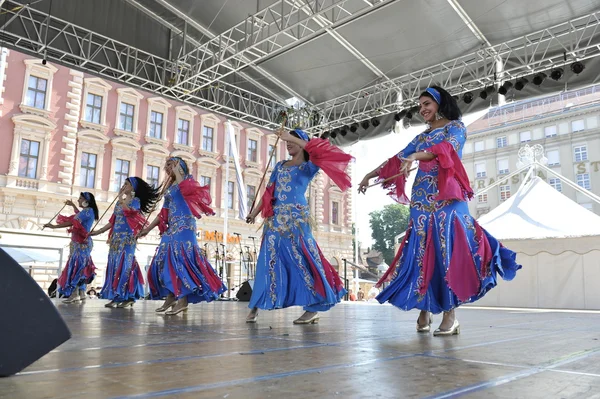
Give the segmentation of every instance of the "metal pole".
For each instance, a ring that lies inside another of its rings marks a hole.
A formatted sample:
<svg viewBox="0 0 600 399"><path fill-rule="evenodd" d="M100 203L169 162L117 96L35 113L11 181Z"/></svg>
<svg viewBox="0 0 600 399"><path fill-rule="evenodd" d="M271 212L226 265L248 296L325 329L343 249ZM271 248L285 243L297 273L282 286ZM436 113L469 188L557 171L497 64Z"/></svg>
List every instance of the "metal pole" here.
<svg viewBox="0 0 600 399"><path fill-rule="evenodd" d="M344 258L343 260L344 264L344 283L346 291L345 300L348 301L349 296L348 292L348 288L347 269L347 259Z"/></svg>

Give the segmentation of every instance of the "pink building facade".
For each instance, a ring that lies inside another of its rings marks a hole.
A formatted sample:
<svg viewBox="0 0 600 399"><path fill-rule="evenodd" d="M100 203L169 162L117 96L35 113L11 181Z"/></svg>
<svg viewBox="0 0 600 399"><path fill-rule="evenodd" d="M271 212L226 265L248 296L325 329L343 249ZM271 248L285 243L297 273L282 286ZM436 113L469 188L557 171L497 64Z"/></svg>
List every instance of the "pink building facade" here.
<svg viewBox="0 0 600 399"><path fill-rule="evenodd" d="M0 229L4 229L3 236L16 229L41 237L52 233L40 232L41 228L61 207L65 199L78 197L80 191L91 191L96 197L101 213L108 207L127 176L139 176L151 183L159 184L163 177L162 167L169 156L179 156L186 160L194 177L202 183L210 185L216 216L199 221L199 228L207 232L223 232L225 212L229 212L228 231L241 233L243 247L250 244L246 237L260 235L254 227L246 225L238 216L238 196L233 162L227 162L225 155L225 117L154 95L150 93L40 60L12 50L2 49L0 64L0 129L2 140L0 147L0 195L1 206ZM310 187L310 198L317 236L327 257L335 264L341 265L341 258L352 256L352 210L351 195L342 192L321 172ZM266 165L277 138L272 132L232 120L245 187L250 205L266 167L269 171L275 163L288 157L284 145L278 145L272 165ZM228 251L233 259L238 256L237 243L233 239ZM158 236L148 236L147 245L157 244ZM199 240L212 238L199 230ZM230 167L230 179L226 182L226 169ZM105 259L95 259L96 263L102 265Z"/></svg>

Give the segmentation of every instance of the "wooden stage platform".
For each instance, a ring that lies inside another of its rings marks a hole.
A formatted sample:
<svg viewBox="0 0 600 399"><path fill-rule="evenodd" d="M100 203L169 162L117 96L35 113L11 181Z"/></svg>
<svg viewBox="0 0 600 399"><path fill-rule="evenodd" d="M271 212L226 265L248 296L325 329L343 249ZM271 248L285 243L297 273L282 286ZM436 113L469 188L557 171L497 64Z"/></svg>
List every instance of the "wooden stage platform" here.
<svg viewBox="0 0 600 399"><path fill-rule="evenodd" d="M18 375L0 380L0 398L20 399L55 398L91 399L112 398L406 398L600 398L600 314L592 312L563 312L461 308L458 313L462 330L460 336L440 337L415 332L416 312L402 312L390 306L361 303L343 303L323 315L318 325L294 326L291 322L303 312L298 308L261 313L257 325L244 324L248 303L227 302L193 305L186 315L166 316L154 312L159 302L141 301L132 309L106 309L103 300L89 300L81 305L57 305L71 329L73 338ZM442 317L436 316L432 327L437 327Z"/></svg>

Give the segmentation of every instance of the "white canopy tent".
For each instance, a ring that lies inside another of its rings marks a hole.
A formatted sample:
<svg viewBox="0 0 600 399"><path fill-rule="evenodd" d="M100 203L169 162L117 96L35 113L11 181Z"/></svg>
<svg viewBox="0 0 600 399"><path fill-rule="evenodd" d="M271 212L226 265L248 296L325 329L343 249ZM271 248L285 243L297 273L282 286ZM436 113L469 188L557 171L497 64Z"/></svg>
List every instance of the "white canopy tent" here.
<svg viewBox="0 0 600 399"><path fill-rule="evenodd" d="M560 193L538 177L534 177L521 186L515 195L493 210L479 219L479 223L491 234L500 240L504 245L517 253L517 260L523 267L512 282L500 280L498 286L477 302L478 305L491 306L572 309L600 309L600 291L597 283L600 279L600 217ZM553 171L536 163L531 168L541 167L548 171ZM574 184L563 177L563 183ZM590 197L597 200L591 192Z"/></svg>

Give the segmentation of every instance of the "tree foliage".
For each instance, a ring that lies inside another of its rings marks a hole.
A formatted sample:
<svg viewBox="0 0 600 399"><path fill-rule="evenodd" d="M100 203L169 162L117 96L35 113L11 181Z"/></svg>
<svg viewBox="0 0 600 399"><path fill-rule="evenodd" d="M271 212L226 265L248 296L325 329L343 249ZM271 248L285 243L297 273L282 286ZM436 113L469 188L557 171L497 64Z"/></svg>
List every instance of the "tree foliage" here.
<svg viewBox="0 0 600 399"><path fill-rule="evenodd" d="M370 220L370 225L372 232L372 238L375 242L374 249L382 252L385 262L390 265L395 255L394 250L394 238L405 231L408 227L410 210L408 206L397 204L391 204L385 206L382 210L374 211L369 214Z"/></svg>

